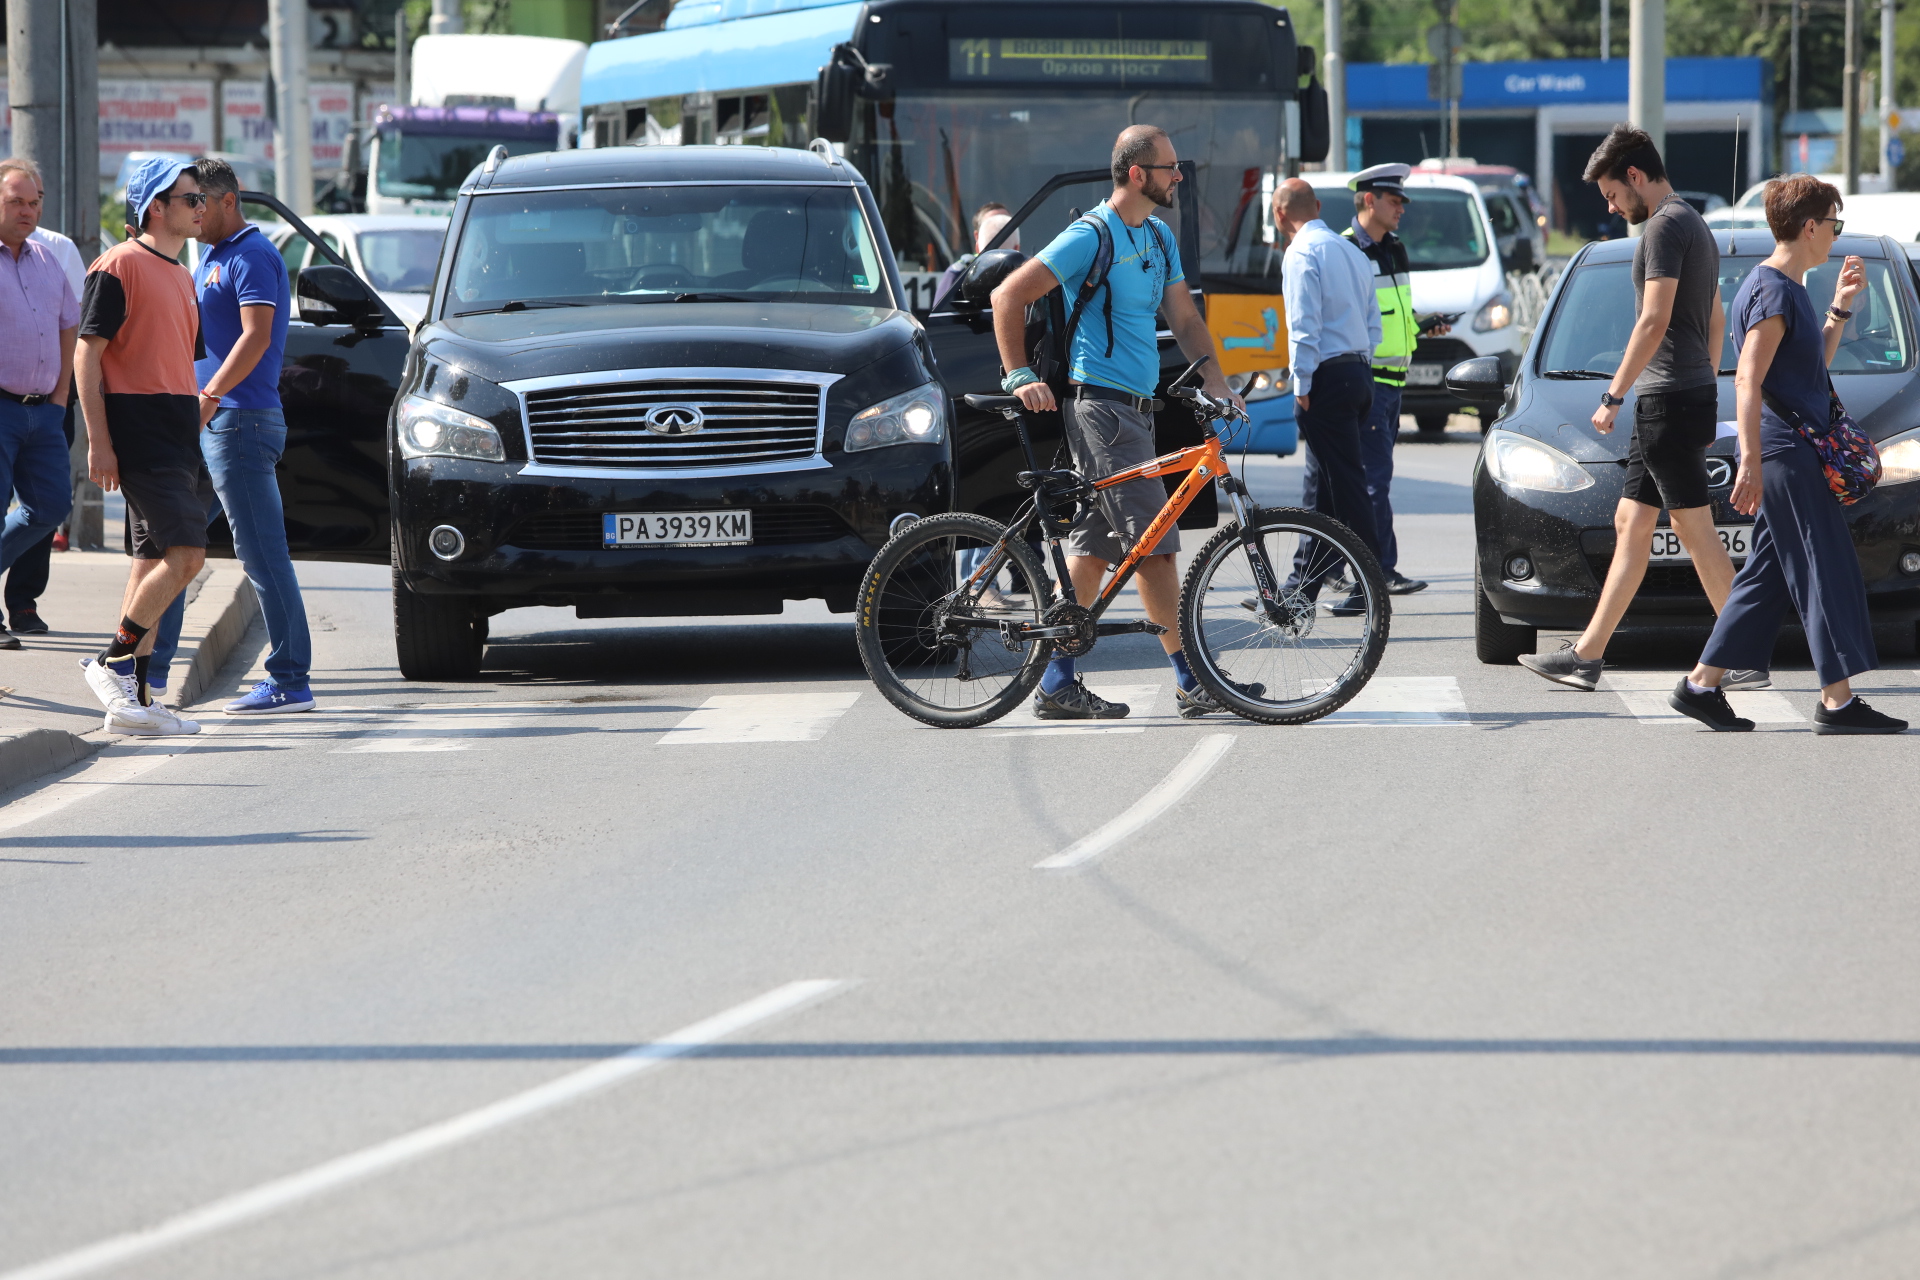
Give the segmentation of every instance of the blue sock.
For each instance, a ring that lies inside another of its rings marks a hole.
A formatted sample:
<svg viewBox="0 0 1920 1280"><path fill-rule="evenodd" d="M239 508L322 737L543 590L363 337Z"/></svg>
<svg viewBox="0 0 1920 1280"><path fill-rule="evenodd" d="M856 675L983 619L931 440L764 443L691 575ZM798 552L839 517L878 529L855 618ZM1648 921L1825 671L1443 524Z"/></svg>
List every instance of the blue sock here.
<svg viewBox="0 0 1920 1280"><path fill-rule="evenodd" d="M118 675L127 676L135 674L136 662L135 656L128 655L124 657L107 660L103 665Z"/></svg>
<svg viewBox="0 0 1920 1280"><path fill-rule="evenodd" d="M1039 686L1044 693L1051 695L1073 683L1075 678L1075 659L1057 655L1051 659Z"/></svg>
<svg viewBox="0 0 1920 1280"><path fill-rule="evenodd" d="M1175 673L1178 686L1183 692L1192 693L1197 686L1197 682L1191 671L1183 649L1167 655Z"/></svg>

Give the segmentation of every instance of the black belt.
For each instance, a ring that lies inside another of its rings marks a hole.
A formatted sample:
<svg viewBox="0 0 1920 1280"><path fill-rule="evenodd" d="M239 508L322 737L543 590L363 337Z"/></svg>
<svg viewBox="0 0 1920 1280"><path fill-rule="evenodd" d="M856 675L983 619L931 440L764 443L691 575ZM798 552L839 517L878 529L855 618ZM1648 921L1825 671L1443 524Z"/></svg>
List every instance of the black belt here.
<svg viewBox="0 0 1920 1280"><path fill-rule="evenodd" d="M49 402L51 393L28 395L19 395L0 387L0 397L28 406L35 406Z"/></svg>
<svg viewBox="0 0 1920 1280"><path fill-rule="evenodd" d="M1164 402L1150 397L1140 397L1115 389L1093 384L1074 384L1072 397L1077 400L1098 400L1125 405L1141 413L1155 413L1164 407Z"/></svg>
<svg viewBox="0 0 1920 1280"><path fill-rule="evenodd" d="M1321 361L1318 367L1322 368L1345 363L1361 363L1371 365L1371 355L1363 353L1354 353L1350 352L1329 357Z"/></svg>

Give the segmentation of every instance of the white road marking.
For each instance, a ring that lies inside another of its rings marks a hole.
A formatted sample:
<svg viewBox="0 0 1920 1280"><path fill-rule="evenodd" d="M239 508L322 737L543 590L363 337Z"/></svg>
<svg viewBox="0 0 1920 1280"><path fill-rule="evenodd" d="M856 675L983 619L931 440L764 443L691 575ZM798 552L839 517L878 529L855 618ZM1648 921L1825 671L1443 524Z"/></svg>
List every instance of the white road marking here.
<svg viewBox="0 0 1920 1280"><path fill-rule="evenodd" d="M223 730L224 725L203 723L202 733L157 740L116 736L102 753L81 764L71 777L57 779L38 790L0 808L0 831L11 830L48 816L82 800L101 794L114 786L132 782L176 756L192 750Z"/></svg>
<svg viewBox="0 0 1920 1280"><path fill-rule="evenodd" d="M1034 713L1032 700L1028 699L998 722L1003 728L991 736L1041 736L1095 733L1144 733L1146 726L1130 722L1150 718L1164 685L1097 685L1089 681L1087 686L1101 697L1128 705L1131 711L1125 720L1056 722L1039 720Z"/></svg>
<svg viewBox="0 0 1920 1280"><path fill-rule="evenodd" d="M1171 772L1127 810L1095 831L1058 853L1035 864L1035 869L1060 870L1079 866L1099 856L1151 823L1186 796L1209 774L1234 743L1234 734L1220 733L1204 737Z"/></svg>
<svg viewBox="0 0 1920 1280"><path fill-rule="evenodd" d="M437 738L411 738L371 739L346 746L330 749L332 754L353 753L444 752L469 750L472 745L470 741L454 738L441 737Z"/></svg>
<svg viewBox="0 0 1920 1280"><path fill-rule="evenodd" d="M1635 717L1643 724L1693 725L1697 722L1672 709L1667 699L1686 672L1609 672L1603 675L1601 687L1616 694ZM1761 724L1803 723L1805 719L1780 692L1773 690L1755 690L1728 693L1728 700L1735 713Z"/></svg>
<svg viewBox="0 0 1920 1280"><path fill-rule="evenodd" d="M576 1101L768 1019L837 993L847 985L840 980L804 980L787 984L667 1036L517 1094L205 1205L157 1223L0 1275L0 1280L60 1280L87 1275L257 1219L527 1118Z"/></svg>
<svg viewBox="0 0 1920 1280"><path fill-rule="evenodd" d="M858 700L859 692L819 692L795 694L714 695L658 740L661 746L776 741L813 741L823 737L835 721Z"/></svg>
<svg viewBox="0 0 1920 1280"><path fill-rule="evenodd" d="M1343 708L1311 723L1316 726L1345 727L1399 727L1466 726L1472 724L1457 678L1450 676L1376 676Z"/></svg>

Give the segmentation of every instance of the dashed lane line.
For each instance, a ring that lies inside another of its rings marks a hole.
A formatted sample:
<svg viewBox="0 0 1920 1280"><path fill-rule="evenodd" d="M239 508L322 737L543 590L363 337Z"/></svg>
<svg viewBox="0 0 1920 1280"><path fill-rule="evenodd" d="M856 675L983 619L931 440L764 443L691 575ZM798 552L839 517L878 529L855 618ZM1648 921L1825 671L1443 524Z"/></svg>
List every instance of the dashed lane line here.
<svg viewBox="0 0 1920 1280"><path fill-rule="evenodd" d="M1066 870L1076 868L1102 855L1145 827L1181 801L1209 774L1233 745L1236 736L1227 732L1204 737L1171 772L1130 807L1108 823L1054 855L1035 864L1035 870Z"/></svg>
<svg viewBox="0 0 1920 1280"><path fill-rule="evenodd" d="M661 747L725 743L814 741L820 739L859 698L859 692L816 692L792 694L714 695L658 740Z"/></svg>

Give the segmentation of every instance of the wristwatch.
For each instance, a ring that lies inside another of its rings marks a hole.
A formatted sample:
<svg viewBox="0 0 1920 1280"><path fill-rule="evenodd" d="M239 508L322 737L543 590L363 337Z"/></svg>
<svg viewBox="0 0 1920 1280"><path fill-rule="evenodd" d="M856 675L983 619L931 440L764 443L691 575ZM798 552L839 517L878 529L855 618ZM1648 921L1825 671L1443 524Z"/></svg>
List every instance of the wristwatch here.
<svg viewBox="0 0 1920 1280"><path fill-rule="evenodd" d="M1603 390L1600 399L1603 407L1612 408L1618 408L1624 404L1624 398L1612 396L1609 391Z"/></svg>

